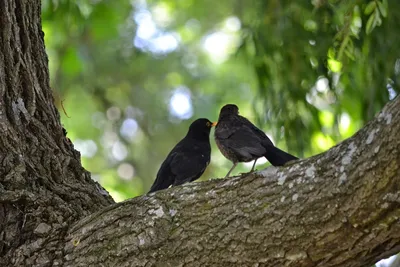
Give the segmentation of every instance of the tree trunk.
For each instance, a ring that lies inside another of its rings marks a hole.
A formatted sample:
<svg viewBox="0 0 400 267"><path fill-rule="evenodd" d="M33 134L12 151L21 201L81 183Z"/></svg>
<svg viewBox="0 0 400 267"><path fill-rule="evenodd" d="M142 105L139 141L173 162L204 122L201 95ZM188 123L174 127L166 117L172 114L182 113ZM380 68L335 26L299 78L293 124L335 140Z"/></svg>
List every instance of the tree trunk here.
<svg viewBox="0 0 400 267"><path fill-rule="evenodd" d="M0 5L0 167L0 266L48 266L57 261L63 261L63 240L70 224L114 202L103 189L91 179L90 174L81 167L79 154L65 137L58 113L55 107L49 84L48 66L40 20L40 0L3 0Z"/></svg>
<svg viewBox="0 0 400 267"><path fill-rule="evenodd" d="M0 197L0 266L350 266L369 266L380 259L400 252L400 137L400 97L389 103L377 117L351 138L324 153L305 160L300 160L281 168L270 167L265 170L241 177L189 184L115 204L104 189L90 178L89 174L81 167L79 154L65 136L49 87L48 69L40 21L40 0L4 0L0 7Z"/></svg>

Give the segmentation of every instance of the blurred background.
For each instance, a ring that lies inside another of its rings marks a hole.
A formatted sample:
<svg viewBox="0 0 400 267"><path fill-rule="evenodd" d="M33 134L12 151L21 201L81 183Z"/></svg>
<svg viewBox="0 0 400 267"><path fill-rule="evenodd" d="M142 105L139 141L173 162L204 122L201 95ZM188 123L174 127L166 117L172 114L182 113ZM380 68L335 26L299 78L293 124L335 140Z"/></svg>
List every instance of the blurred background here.
<svg viewBox="0 0 400 267"><path fill-rule="evenodd" d="M325 151L357 131L389 101L399 93L400 63L400 1L376 0L305 0L299 1L277 0L202 0L118 0L42 0L43 28L53 91L68 136L81 153L83 166L107 189L117 202L140 195L148 191L163 160L176 143L186 134L189 124L198 117L206 117L213 121L217 119L220 108L227 103L236 103L240 108L241 113L266 132L277 146L299 157L307 157ZM212 131L212 162L200 180L223 177L232 165L216 148ZM237 166L233 174L250 171L252 163ZM257 169L265 168L269 164L259 159Z"/></svg>
<svg viewBox="0 0 400 267"><path fill-rule="evenodd" d="M220 108L227 103L236 103L242 113L267 133L276 145L300 157L307 157L327 150L359 129L399 92L400 64L400 2L383 0L349 1L319 0L289 1L237 0L205 1L185 0L118 0L42 0L42 7L46 49L49 57L51 84L67 135L81 153L83 166L119 201L148 192L161 163L172 148L186 133L191 122L200 116L216 121ZM211 131L212 161L202 179L223 177L232 165L216 148ZM246 172L251 168L252 163L241 164L233 173ZM265 168L268 163L259 159L257 169Z"/></svg>
<svg viewBox="0 0 400 267"><path fill-rule="evenodd" d="M198 117L206 117L213 121L217 119L220 108L227 103L236 103L242 113L267 133L276 145L300 157L307 157L325 151L358 130L399 92L400 64L400 2L383 0L348 1L322 0L287 1L239 0L204 1L186 0L79 0L42 0L42 7L46 49L49 57L51 84L68 136L82 155L82 164L111 194L118 201L140 195L148 191L163 160L176 143L186 134L189 124ZM202 179L224 177L232 164L221 155L215 145L211 131L212 161ZM233 173L246 172L251 168L252 163L241 164ZM258 170L269 165L264 160L258 160Z"/></svg>

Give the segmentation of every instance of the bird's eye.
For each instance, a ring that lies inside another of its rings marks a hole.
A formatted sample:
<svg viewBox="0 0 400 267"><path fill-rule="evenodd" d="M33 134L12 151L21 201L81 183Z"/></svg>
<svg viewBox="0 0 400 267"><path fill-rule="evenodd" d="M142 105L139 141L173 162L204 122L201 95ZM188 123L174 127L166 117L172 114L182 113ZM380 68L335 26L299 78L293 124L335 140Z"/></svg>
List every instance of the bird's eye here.
<svg viewBox="0 0 400 267"><path fill-rule="evenodd" d="M211 126L210 122L206 122L206 126L209 127Z"/></svg>

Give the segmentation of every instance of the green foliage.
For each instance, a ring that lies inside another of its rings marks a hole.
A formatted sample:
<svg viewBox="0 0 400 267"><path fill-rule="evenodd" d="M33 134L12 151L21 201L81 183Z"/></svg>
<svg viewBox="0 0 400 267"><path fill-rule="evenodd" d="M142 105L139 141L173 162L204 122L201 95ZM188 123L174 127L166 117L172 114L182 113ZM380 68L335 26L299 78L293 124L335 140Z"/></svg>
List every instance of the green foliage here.
<svg viewBox="0 0 400 267"><path fill-rule="evenodd" d="M42 6L46 48L49 56L51 82L64 125L76 147L81 151L83 164L118 201L145 193L150 186L161 163L173 146L184 136L191 121L198 117L205 117L215 121L221 106L226 103L236 103L243 114L267 132L278 146L303 158L321 152L350 136L371 118L391 98L399 92L400 54L400 36L397 32L400 22L400 2L383 0L352 1L316 0L311 1L253 0L246 1L142 0L133 1L89 0L76 1L66 0L42 0ZM202 178L223 177L231 166L230 162L221 156L213 141L212 163ZM193 114L174 115L170 108L171 96L189 95ZM248 171L252 165L241 164L237 171Z"/></svg>
<svg viewBox="0 0 400 267"><path fill-rule="evenodd" d="M385 18L386 18L388 9L388 4L387 0L379 1L380 0L375 1L375 0L368 3L364 11L365 15L369 15L369 17L366 24L366 33L369 35L376 26L380 26L382 24L382 20L381 16Z"/></svg>

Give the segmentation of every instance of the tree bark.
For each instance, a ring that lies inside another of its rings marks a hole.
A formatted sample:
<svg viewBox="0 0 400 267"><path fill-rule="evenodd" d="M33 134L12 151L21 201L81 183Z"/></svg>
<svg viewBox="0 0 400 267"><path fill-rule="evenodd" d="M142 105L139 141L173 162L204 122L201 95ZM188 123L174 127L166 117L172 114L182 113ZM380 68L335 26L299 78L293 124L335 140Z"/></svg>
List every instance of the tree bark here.
<svg viewBox="0 0 400 267"><path fill-rule="evenodd" d="M51 90L49 86L48 61L46 56L40 17L40 0L3 0L0 5L0 160L0 266L49 266L58 259L63 259L63 240L70 224L114 202L103 189L91 179L90 174L81 167L79 154L64 135L58 112L54 105Z"/></svg>
<svg viewBox="0 0 400 267"><path fill-rule="evenodd" d="M278 168L273 167L240 177L184 185L115 204L104 189L91 179L89 174L81 167L79 154L65 136L49 87L48 69L40 21L40 0L4 0L0 8L0 260L0 266L350 266L366 266L400 251L400 137L400 97L389 103L377 117L352 137L322 154Z"/></svg>

